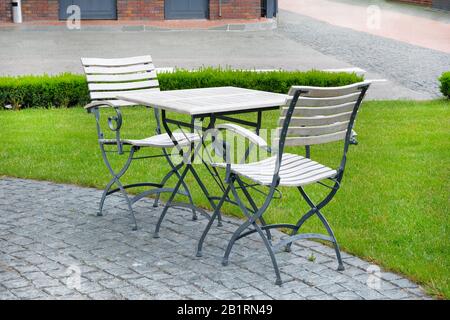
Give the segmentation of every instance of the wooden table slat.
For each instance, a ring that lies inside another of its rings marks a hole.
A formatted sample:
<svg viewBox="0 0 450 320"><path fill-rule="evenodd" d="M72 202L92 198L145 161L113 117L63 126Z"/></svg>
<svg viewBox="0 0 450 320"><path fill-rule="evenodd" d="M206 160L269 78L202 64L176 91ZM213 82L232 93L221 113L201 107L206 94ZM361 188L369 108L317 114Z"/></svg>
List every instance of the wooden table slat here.
<svg viewBox="0 0 450 320"><path fill-rule="evenodd" d="M266 108L285 105L288 95L274 93L234 87L215 87L213 88L207 88L150 92L152 93L125 93L118 96L117 98L135 103L190 115L192 116L204 114L212 114L250 110L258 108Z"/></svg>

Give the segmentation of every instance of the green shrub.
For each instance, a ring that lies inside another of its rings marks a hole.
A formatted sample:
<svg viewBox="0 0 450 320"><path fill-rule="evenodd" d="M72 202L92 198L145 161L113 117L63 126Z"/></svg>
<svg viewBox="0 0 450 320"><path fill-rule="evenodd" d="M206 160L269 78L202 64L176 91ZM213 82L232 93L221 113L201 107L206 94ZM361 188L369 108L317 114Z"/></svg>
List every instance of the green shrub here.
<svg viewBox="0 0 450 320"><path fill-rule="evenodd" d="M0 108L10 104L15 109L35 107L68 107L76 105L85 104L89 101L89 95L85 77L81 75L67 74L52 76L47 75L35 76L3 77L0 78Z"/></svg>
<svg viewBox="0 0 450 320"><path fill-rule="evenodd" d="M444 72L439 79L440 83L441 81L440 89L443 95L450 99L450 71L446 72Z"/></svg>
<svg viewBox="0 0 450 320"><path fill-rule="evenodd" d="M233 86L282 93L287 93L291 85L306 85L327 87L346 85L364 80L355 74L343 73L334 73L318 71L284 71L262 72L245 71L216 68L204 68L196 71L178 70L172 73L162 73L158 75L161 90L169 90L224 86ZM89 103L89 93L84 75L79 75L66 73L61 75L51 76L47 75L37 76L0 77L0 108L10 104L15 109L37 107L70 107Z"/></svg>
<svg viewBox="0 0 450 320"><path fill-rule="evenodd" d="M364 79L353 73L334 73L319 71L277 71L259 72L238 70L215 68L204 68L194 72L186 70L177 70L173 73L163 73L158 75L158 79L160 83L161 90L167 90L186 89L206 87L231 86L281 93L287 93L289 89L292 85L305 85L325 87L346 85L361 81Z"/></svg>

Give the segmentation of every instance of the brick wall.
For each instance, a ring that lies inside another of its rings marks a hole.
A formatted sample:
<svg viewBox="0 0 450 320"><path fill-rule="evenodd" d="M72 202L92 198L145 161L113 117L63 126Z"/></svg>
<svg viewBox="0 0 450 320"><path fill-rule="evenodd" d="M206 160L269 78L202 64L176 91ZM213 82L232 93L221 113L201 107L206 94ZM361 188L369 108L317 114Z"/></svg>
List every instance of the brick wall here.
<svg viewBox="0 0 450 320"><path fill-rule="evenodd" d="M164 20L164 0L118 0L118 20L144 20L148 19L155 20ZM209 19L218 19L222 18L229 19L248 19L259 18L261 14L261 0L222 0L222 17L219 17L219 0L210 0L209 11L210 15Z"/></svg>
<svg viewBox="0 0 450 320"><path fill-rule="evenodd" d="M23 21L44 20L58 20L59 0L22 0L22 11Z"/></svg>
<svg viewBox="0 0 450 320"><path fill-rule="evenodd" d="M11 17L11 5L9 1L5 0L0 0L0 22L10 22L12 18Z"/></svg>
<svg viewBox="0 0 450 320"><path fill-rule="evenodd" d="M259 18L261 15L261 0L222 0L222 17L219 17L219 0L210 0L210 8L209 6L210 19L250 19Z"/></svg>
<svg viewBox="0 0 450 320"><path fill-rule="evenodd" d="M118 20L164 20L164 0L117 0ZM210 5L209 9L210 19L250 19L259 18L261 14L261 0L222 0L222 16L219 18L219 0L210 0ZM23 21L44 20L58 20L59 0L22 0ZM11 7L10 0L0 0L0 21L11 22ZM426 0L416 0L419 1L428 1Z"/></svg>
<svg viewBox="0 0 450 320"><path fill-rule="evenodd" d="M396 1L403 2L404 2L416 4L430 6L432 6L432 2L434 1L430 0L398 0Z"/></svg>
<svg viewBox="0 0 450 320"><path fill-rule="evenodd" d="M117 0L118 19L121 20L164 20L164 0Z"/></svg>

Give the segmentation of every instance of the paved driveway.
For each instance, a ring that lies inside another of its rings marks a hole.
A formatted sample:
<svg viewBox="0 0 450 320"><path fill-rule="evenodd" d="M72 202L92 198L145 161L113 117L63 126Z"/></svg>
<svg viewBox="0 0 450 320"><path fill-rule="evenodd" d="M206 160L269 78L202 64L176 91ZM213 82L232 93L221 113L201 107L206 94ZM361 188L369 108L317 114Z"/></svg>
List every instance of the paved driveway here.
<svg viewBox="0 0 450 320"><path fill-rule="evenodd" d="M206 241L202 258L195 258L195 247L207 221L204 217L192 222L190 212L174 209L169 211L161 230L159 239L152 239L152 231L162 208L153 208L151 200L144 200L135 204L140 230L132 232L127 211L121 197L109 197L103 218L95 216L101 191L68 185L6 178L0 180L0 299L238 299L428 299L421 288L408 280L390 272L386 272L360 259L343 253L346 270L342 272L336 271L337 264L333 249L314 242L304 241L294 245L291 253L282 252L277 254L284 283L282 287L274 285L275 278L270 260L262 243L257 236L235 244L228 267L222 267L220 262L226 245L237 225L237 220L226 217L223 227L213 227ZM282 234L274 233L276 239Z"/></svg>
<svg viewBox="0 0 450 320"><path fill-rule="evenodd" d="M368 98L385 99L407 98L416 99L426 99L439 96L437 78L442 71L450 69L450 55L448 54L361 32L332 25L295 13L281 11L279 17L279 28L275 30L237 32L195 30L175 31L129 31L137 28L104 27L85 27L80 31L71 31L55 26L35 26L25 25L18 28L0 28L0 73L9 75L72 72L82 73L79 58L83 56L116 57L146 54L151 53L158 67L175 67L192 68L211 65L231 66L237 68L264 68L302 69L334 69L359 67L367 70L366 79L387 79L387 82L376 82L369 92Z"/></svg>
<svg viewBox="0 0 450 320"><path fill-rule="evenodd" d="M411 98L417 97L421 94L430 98L440 96L438 77L444 72L450 70L450 54L404 42L391 39L334 25L292 12L284 11L279 22L279 32L289 39L302 45L306 45L327 56L331 56L342 61L369 71L368 78L372 77L371 73L377 74L395 84L395 83L415 92L416 94L411 94ZM396 87L391 91L387 86L383 88L387 95L392 94L394 98L400 94L392 91L402 90ZM448 41L450 42L450 35Z"/></svg>

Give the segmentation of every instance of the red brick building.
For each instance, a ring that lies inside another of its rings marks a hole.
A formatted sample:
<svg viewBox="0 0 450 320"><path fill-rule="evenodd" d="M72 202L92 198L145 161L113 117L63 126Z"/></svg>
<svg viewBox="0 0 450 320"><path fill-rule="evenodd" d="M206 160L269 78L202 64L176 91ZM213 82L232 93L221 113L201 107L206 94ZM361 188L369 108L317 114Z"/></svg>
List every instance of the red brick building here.
<svg viewBox="0 0 450 320"><path fill-rule="evenodd" d="M430 6L432 5L432 0L396 0L400 2L404 2L416 4Z"/></svg>
<svg viewBox="0 0 450 320"><path fill-rule="evenodd" d="M432 7L438 9L446 10L450 10L450 0L396 0L396 1L421 5Z"/></svg>
<svg viewBox="0 0 450 320"><path fill-rule="evenodd" d="M48 20L59 20L64 19L72 13L71 6L75 5L80 8L82 19L140 20L188 19L252 19L264 16L272 17L276 13L277 0L94 0L21 0L23 21ZM0 0L0 21L7 22L11 21L11 3L19 0Z"/></svg>

